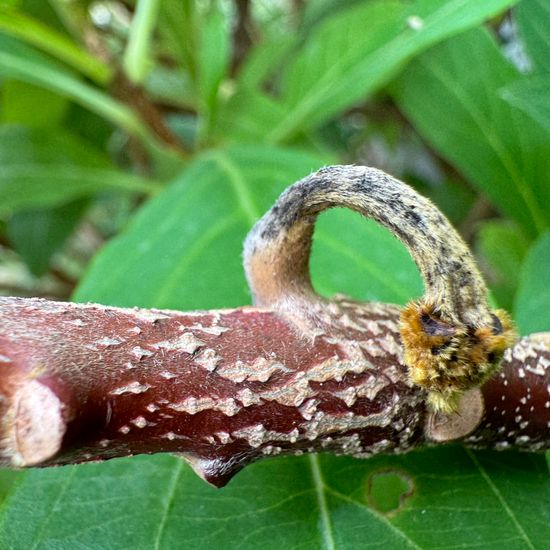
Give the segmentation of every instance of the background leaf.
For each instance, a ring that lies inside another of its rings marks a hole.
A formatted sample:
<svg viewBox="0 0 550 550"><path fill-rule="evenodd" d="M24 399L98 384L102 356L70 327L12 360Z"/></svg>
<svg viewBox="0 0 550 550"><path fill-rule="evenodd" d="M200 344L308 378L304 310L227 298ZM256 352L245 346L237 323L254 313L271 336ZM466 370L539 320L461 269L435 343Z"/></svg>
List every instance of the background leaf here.
<svg viewBox="0 0 550 550"><path fill-rule="evenodd" d="M270 206L286 186L325 164L321 158L273 147L242 146L206 154L195 162L164 192L144 207L134 219L126 232L109 244L97 258L76 293L76 300L96 300L102 303L131 306L164 307L188 309L238 306L250 301L241 265L242 242L251 226ZM383 299L403 303L412 295L421 293L420 279L415 266L405 250L389 233L349 212L339 211L323 216L315 239L314 270L314 283L322 293L346 292L359 299ZM221 269L225 275L220 279Z"/></svg>
<svg viewBox="0 0 550 550"><path fill-rule="evenodd" d="M550 187L549 183L550 165L550 135L533 124L531 120L499 98L497 89L518 78L518 73L503 57L487 31L476 29L455 37L434 48L411 63L392 87L394 95L400 107L422 135L492 201L504 213L517 221L530 236L535 236L550 225Z"/></svg>
<svg viewBox="0 0 550 550"><path fill-rule="evenodd" d="M288 62L282 93L278 101L257 90L255 99L250 99L250 89L244 90L245 97L236 96L227 106L228 128L236 127L242 140L248 128L248 139L256 139L261 136L273 143L288 141L308 128L317 126L382 86L414 55L445 38L477 24L515 2L508 0L492 0L483 2L455 0L417 0L410 2L400 2L396 0L359 3L328 18L312 31L304 45Z"/></svg>
<svg viewBox="0 0 550 550"><path fill-rule="evenodd" d="M547 32L550 24L550 5L547 0L524 0L517 5L514 11L520 35L524 42L529 56L533 63L535 72L550 72L550 34Z"/></svg>
<svg viewBox="0 0 550 550"><path fill-rule="evenodd" d="M3 123L12 124L20 124L35 127L55 126L60 124L68 109L69 103L66 98L32 85L20 81L5 79L2 84L1 109L1 119Z"/></svg>
<svg viewBox="0 0 550 550"><path fill-rule="evenodd" d="M52 256L73 232L89 202L85 200L79 200L48 209L26 210L17 213L10 218L7 225L7 236L14 249L22 257L32 274L36 276L41 276L47 271Z"/></svg>
<svg viewBox="0 0 550 550"><path fill-rule="evenodd" d="M529 241L516 224L498 220L485 222L479 230L478 239L478 252L485 264L486 271L489 275L489 280L492 292L500 306L512 311L514 297L519 281L521 267L529 246Z"/></svg>
<svg viewBox="0 0 550 550"><path fill-rule="evenodd" d="M0 11L0 30L17 37L49 53L98 82L105 84L111 78L111 72L108 67L76 44L66 36L58 32L42 22L17 11L1 6Z"/></svg>
<svg viewBox="0 0 550 550"><path fill-rule="evenodd" d="M276 549L297 547L309 550L321 548L362 549L375 547L396 548L481 547L497 550L505 543L508 550L545 549L550 532L550 483L544 457L508 453L473 453L458 447L446 447L394 457L379 457L367 461L333 456L286 458L264 460L245 469L223 490L214 489L195 476L182 460L164 455L115 460L101 465L85 465L29 472L9 501L0 530L6 544L15 550L34 547L67 550L80 546L92 549L153 548L177 548L184 544L199 550L224 547L230 549ZM372 507L381 505L369 493L369 479L392 472L413 490L400 508L386 515Z"/></svg>
<svg viewBox="0 0 550 550"><path fill-rule="evenodd" d="M388 81L402 65L414 55L438 41L477 23L513 3L493 0L484 2L459 2L455 0L439 1L422 0L414 2L376 2L360 5L330 19L310 36L306 46L287 71L288 84L282 101L286 108L285 117L269 132L268 139L274 142L282 141L304 127L318 124ZM364 32L365 21L369 22L369 33Z"/></svg>
<svg viewBox="0 0 550 550"><path fill-rule="evenodd" d="M550 74L521 79L505 87L501 91L502 97L512 105L523 111L530 116L532 120L544 128L550 133Z"/></svg>
<svg viewBox="0 0 550 550"><path fill-rule="evenodd" d="M21 80L57 93L74 101L105 118L114 124L119 125L130 133L150 140L147 128L135 115L131 109L101 91L81 81L58 63L53 61L32 48L0 33L0 76Z"/></svg>
<svg viewBox="0 0 550 550"><path fill-rule="evenodd" d="M533 332L550 331L550 288L548 284L548 275L550 271L550 230L541 236L529 250L520 274L520 284L515 305L515 317L521 334L528 334Z"/></svg>
<svg viewBox="0 0 550 550"><path fill-rule="evenodd" d="M54 132L7 125L0 127L0 213L7 213L31 207L41 207L66 203L78 197L89 196L104 190L115 190L129 192L151 193L158 189L157 185L137 176L114 169L106 157L67 132L59 131Z"/></svg>

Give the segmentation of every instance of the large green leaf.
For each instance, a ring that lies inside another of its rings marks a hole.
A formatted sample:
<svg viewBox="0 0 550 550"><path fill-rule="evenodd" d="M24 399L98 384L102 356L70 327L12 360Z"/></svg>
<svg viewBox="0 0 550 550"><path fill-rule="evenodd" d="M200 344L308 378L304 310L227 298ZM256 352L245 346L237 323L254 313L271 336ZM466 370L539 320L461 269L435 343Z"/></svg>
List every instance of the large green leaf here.
<svg viewBox="0 0 550 550"><path fill-rule="evenodd" d="M18 126L0 126L0 213L8 213L18 210L64 204L76 198L93 195L106 190L132 192L151 193L159 188L157 184L131 174L114 169L106 157L72 135L59 129L31 129Z"/></svg>
<svg viewBox="0 0 550 550"><path fill-rule="evenodd" d="M165 456L117 460L109 463L30 472L17 487L4 509L0 534L7 548L18 550L31 548L65 550L76 548L101 549L164 549L191 548L199 550L300 548L306 550L326 549L411 548L421 549L477 547L492 550L546 549L550 533L550 478L543 458L509 453L473 453L454 446L397 457L382 457L364 461L329 456L266 460L247 468L224 490L213 489L196 477L180 459ZM392 506L376 490L377 482L385 477L398 478L404 488L401 506Z"/></svg>
<svg viewBox="0 0 550 550"><path fill-rule="evenodd" d="M286 72L281 99L285 109L285 114L275 127L269 129L268 139L276 143L287 139L306 127L317 125L361 99L387 82L412 57L436 42L474 25L512 5L515 1L505 0L486 0L482 2L475 0L419 0L408 2L385 0L359 4L326 20L310 36L302 49L290 64Z"/></svg>
<svg viewBox="0 0 550 550"><path fill-rule="evenodd" d="M80 300L93 299L103 303L132 306L194 308L239 306L250 301L241 265L242 241L252 224L272 203L285 186L325 164L321 158L276 148L248 146L208 153L194 163L165 191L143 208L125 233L111 243L98 257L77 291L76 298ZM321 292L328 294L344 291L360 299L382 299L404 303L410 296L421 293L421 284L416 268L401 245L385 231L348 212L335 212L321 217L319 230L316 234L314 262L314 283Z"/></svg>
<svg viewBox="0 0 550 550"><path fill-rule="evenodd" d="M476 29L455 37L435 47L412 62L392 87L400 107L423 136L506 214L520 223L529 235L534 236L550 225L550 136L527 117L499 97L499 89L518 78L518 73L503 57L488 32Z"/></svg>
<svg viewBox="0 0 550 550"><path fill-rule="evenodd" d="M414 0L406 2L395 0L377 0L369 2L350 2L331 17L324 18L312 31L294 55L288 55L286 50L293 42L283 36L279 54L274 53L270 43L259 57L268 65L259 72L269 77L274 69L279 69L282 54L287 60L282 82L275 87L280 91L278 98L262 90L257 79L245 78L236 82L242 85L224 108L223 136L230 134L242 139L255 140L260 136L274 143L288 141L300 133L323 123L386 84L411 58L435 43L472 26L514 4L516 0L493 0L481 2L474 0ZM257 86L253 94L249 84L254 81ZM273 88L269 79L264 87Z"/></svg>
<svg viewBox="0 0 550 550"><path fill-rule="evenodd" d="M532 118L532 120L543 127L550 133L550 74L528 77L524 77L503 88L501 92L502 97L512 105L523 111Z"/></svg>
<svg viewBox="0 0 550 550"><path fill-rule="evenodd" d="M550 271L550 230L537 240L528 253L520 274L520 282L515 305L515 317L521 333L526 334L542 331L550 331L550 288L548 278Z"/></svg>
<svg viewBox="0 0 550 550"><path fill-rule="evenodd" d="M522 0L514 10L515 17L521 37L525 43L527 51L533 63L535 71L539 72L550 72L550 35L549 31L550 21L550 3L546 0Z"/></svg>

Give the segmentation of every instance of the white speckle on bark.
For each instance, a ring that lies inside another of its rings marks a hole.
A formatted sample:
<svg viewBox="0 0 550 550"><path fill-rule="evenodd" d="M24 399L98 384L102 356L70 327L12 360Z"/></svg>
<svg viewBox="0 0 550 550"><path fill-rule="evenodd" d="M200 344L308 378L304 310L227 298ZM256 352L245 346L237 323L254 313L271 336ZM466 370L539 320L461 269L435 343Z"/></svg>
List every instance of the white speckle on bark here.
<svg viewBox="0 0 550 550"><path fill-rule="evenodd" d="M236 398L241 402L244 407L248 407L252 405L261 403L261 398L257 394L253 392L248 388L244 388L237 393Z"/></svg>
<svg viewBox="0 0 550 550"><path fill-rule="evenodd" d="M287 373L292 371L280 363L271 361L263 357L258 357L251 363L245 363L237 360L235 364L222 366L217 368L217 374L222 377L237 383L247 380L252 381L267 382L275 372Z"/></svg>
<svg viewBox="0 0 550 550"><path fill-rule="evenodd" d="M311 389L307 380L303 377L299 378L295 378L291 383L276 387L271 390L267 390L259 393L261 398L268 401L274 401L285 406L298 407L307 399L317 393Z"/></svg>
<svg viewBox="0 0 550 550"><path fill-rule="evenodd" d="M218 355L214 349L208 348L199 352L199 354L194 358L194 362L196 363L210 372L213 372L216 368L218 364L221 359Z"/></svg>
<svg viewBox="0 0 550 550"><path fill-rule="evenodd" d="M540 362L534 367L530 366L526 366L526 370L536 375L543 376L545 376L546 372L545 369L541 363Z"/></svg>
<svg viewBox="0 0 550 550"><path fill-rule="evenodd" d="M236 402L235 399L231 398L216 399L211 397L201 397L199 398L192 396L187 398L183 401L178 403L168 404L168 407L179 412L185 412L192 415L196 414L204 410L214 410L219 411L228 416L233 416L242 409Z"/></svg>
<svg viewBox="0 0 550 550"><path fill-rule="evenodd" d="M309 420L313 417L313 415L317 410L318 400L314 399L309 399L303 403L299 409L301 414L304 419Z"/></svg>
<svg viewBox="0 0 550 550"><path fill-rule="evenodd" d="M241 439L245 439L251 447L257 448L264 443L267 431L263 424L258 424L253 426L245 428L235 431L232 435L237 438Z"/></svg>
<svg viewBox="0 0 550 550"><path fill-rule="evenodd" d="M233 442L234 441L232 437L231 437L229 433L222 431L214 433L219 440L221 444L225 445Z"/></svg>
<svg viewBox="0 0 550 550"><path fill-rule="evenodd" d="M151 309L142 309L137 307L133 309L133 313L135 318L155 325L158 321L171 318L165 313L164 313L159 310Z"/></svg>
<svg viewBox="0 0 550 550"><path fill-rule="evenodd" d="M118 431L123 434L128 434L130 431L130 427L126 425L120 427Z"/></svg>
<svg viewBox="0 0 550 550"><path fill-rule="evenodd" d="M110 392L111 395L122 395L127 393L134 394L138 394L146 392L151 386L147 384L142 384L138 381L134 381L126 385L119 387L115 389Z"/></svg>
<svg viewBox="0 0 550 550"><path fill-rule="evenodd" d="M218 326L213 326L205 327L200 324L196 324L188 328L194 330L198 330L212 335L219 336L229 330L229 328ZM186 327L181 327L182 330Z"/></svg>
<svg viewBox="0 0 550 550"><path fill-rule="evenodd" d="M139 360L140 360L144 357L148 357L153 355L153 352L149 350L142 348L138 346L135 346L131 351L130 353Z"/></svg>
<svg viewBox="0 0 550 550"><path fill-rule="evenodd" d="M170 379L177 378L177 375L169 371L165 370L164 370L159 373L159 375L162 377L166 379Z"/></svg>
<svg viewBox="0 0 550 550"><path fill-rule="evenodd" d="M152 346L169 351L182 351L189 354L193 354L198 349L206 345L203 341L194 336L191 332L186 332L173 339L159 342Z"/></svg>
<svg viewBox="0 0 550 550"><path fill-rule="evenodd" d="M278 455L282 452L282 448L278 446L268 445L262 449L262 453L265 455L270 456L274 456Z"/></svg>
<svg viewBox="0 0 550 550"><path fill-rule="evenodd" d="M94 342L95 344L104 346L108 347L115 346L119 345L123 343L123 341L116 338L106 337L102 337L104 338L99 339Z"/></svg>
<svg viewBox="0 0 550 550"><path fill-rule="evenodd" d="M138 428L145 428L149 423L143 416L139 416L130 421L133 424Z"/></svg>

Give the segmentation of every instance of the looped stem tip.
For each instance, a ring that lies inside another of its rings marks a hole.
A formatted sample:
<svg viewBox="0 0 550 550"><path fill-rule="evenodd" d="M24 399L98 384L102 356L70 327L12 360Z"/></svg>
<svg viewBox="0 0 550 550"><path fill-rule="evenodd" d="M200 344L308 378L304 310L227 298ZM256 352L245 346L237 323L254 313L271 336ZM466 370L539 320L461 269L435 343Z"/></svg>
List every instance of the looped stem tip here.
<svg viewBox="0 0 550 550"><path fill-rule="evenodd" d="M467 246L449 222L433 203L402 182L377 169L357 166L331 166L320 170L289 187L250 232L245 243L244 257L245 269L255 304L288 311L319 300L312 287L309 274L309 259L314 226L317 215L328 208L344 206L373 219L391 231L407 248L418 267L424 281L425 293L422 299L410 303L403 309L401 334L411 381L428 390L428 401L435 410L450 412L456 410L459 397L464 391L480 385L498 369L504 350L515 341L515 332L509 316L501 310L491 311L488 304L486 286Z"/></svg>

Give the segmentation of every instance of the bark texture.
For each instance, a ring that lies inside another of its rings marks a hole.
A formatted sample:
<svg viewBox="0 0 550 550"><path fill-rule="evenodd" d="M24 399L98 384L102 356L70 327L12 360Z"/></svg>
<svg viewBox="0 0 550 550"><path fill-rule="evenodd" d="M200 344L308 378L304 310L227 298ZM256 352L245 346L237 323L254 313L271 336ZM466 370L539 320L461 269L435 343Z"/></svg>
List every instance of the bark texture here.
<svg viewBox="0 0 550 550"><path fill-rule="evenodd" d="M381 452L400 453L416 447L460 438L470 446L540 450L550 447L550 333L528 336L506 351L501 372L480 389L464 394L458 414L435 414L426 409L426 391L411 383L403 360L398 307L379 303L359 304L344 300L308 304L311 321L306 323L298 316L266 308L187 312L129 309L52 302L38 299L0 298L0 416L1 422L0 463L10 466L45 466L99 460L141 453L169 452L181 454L205 480L220 487L245 465L264 456L323 451L365 457Z"/></svg>

